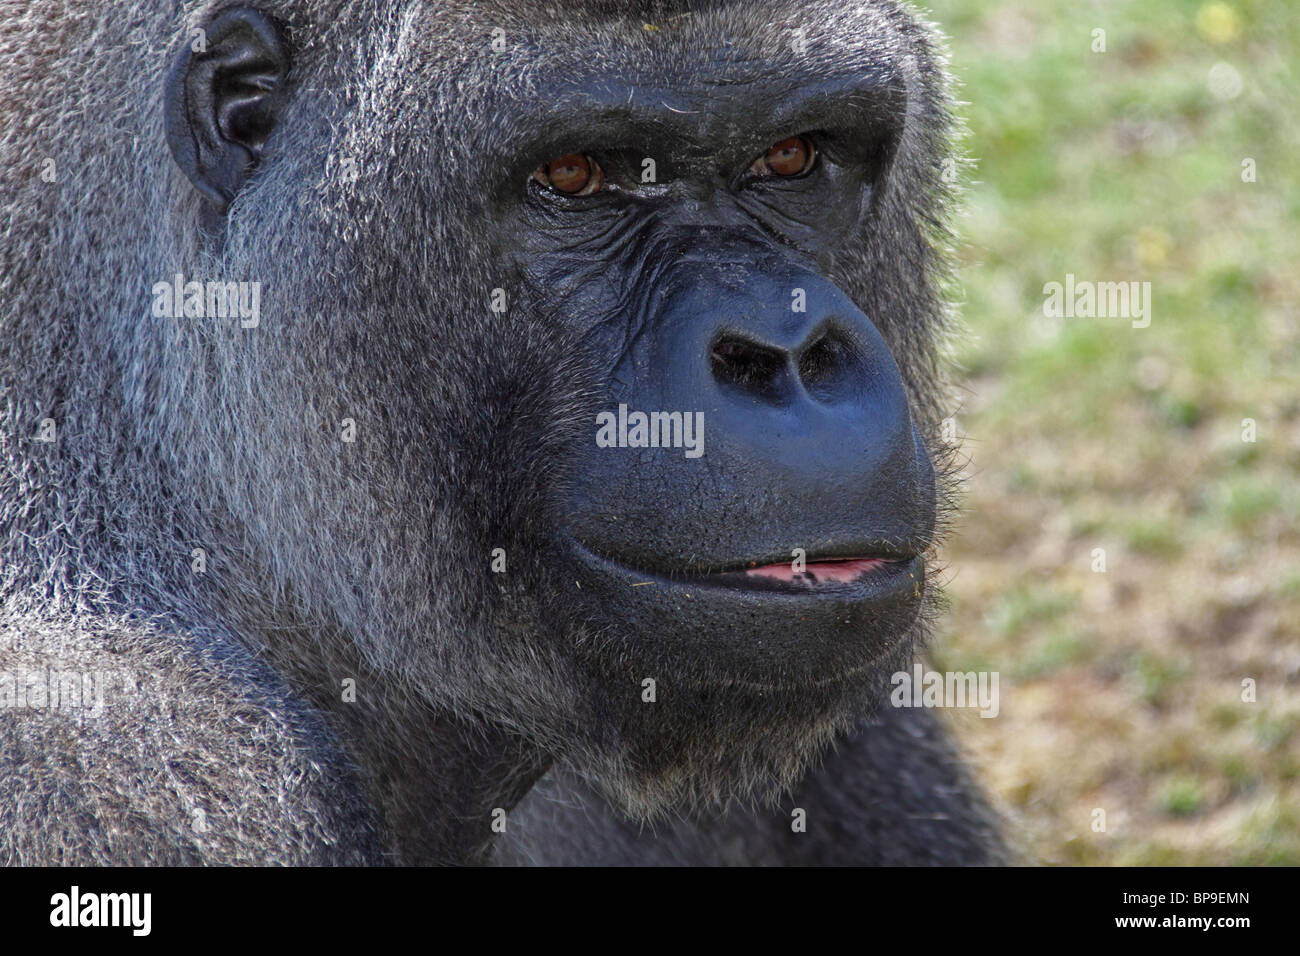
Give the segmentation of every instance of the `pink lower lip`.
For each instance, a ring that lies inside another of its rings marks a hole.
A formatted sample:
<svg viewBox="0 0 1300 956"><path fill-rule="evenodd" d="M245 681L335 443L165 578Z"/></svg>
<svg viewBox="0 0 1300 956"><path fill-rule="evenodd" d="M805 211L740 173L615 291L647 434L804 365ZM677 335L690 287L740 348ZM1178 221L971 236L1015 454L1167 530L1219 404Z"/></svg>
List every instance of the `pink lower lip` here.
<svg viewBox="0 0 1300 956"><path fill-rule="evenodd" d="M863 558L843 560L808 562L803 571L796 571L791 563L773 564L747 569L745 573L751 576L789 582L810 577L817 582L851 582L866 574L876 571L886 563L886 559L874 558Z"/></svg>

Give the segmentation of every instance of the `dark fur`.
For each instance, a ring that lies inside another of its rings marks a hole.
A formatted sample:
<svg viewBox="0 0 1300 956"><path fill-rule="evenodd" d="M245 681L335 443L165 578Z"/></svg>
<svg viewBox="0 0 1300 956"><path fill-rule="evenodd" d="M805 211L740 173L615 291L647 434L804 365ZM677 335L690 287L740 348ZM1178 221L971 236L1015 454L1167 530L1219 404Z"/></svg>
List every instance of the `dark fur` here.
<svg viewBox="0 0 1300 956"><path fill-rule="evenodd" d="M783 711L779 698L714 710L709 729L684 712L656 776L632 772L602 665L575 666L575 648L600 661L601 623L559 617L541 555L564 446L588 417L585 369L561 335L526 309L490 313L488 291L509 282L485 240L483 176L497 173L524 132L512 118L545 97L545 76L579 50L594 70L658 63L671 76L679 49L729 43L784 77L826 60L886 64L907 78L910 115L874 228L836 263L833 277L874 320L898 357L916 420L933 433L945 399L941 360L948 188L939 173L952 148L944 66L927 30L891 2L829 4L805 16L797 5L694 4L617 16L623 3L592 4L590 16L551 17L529 3L266 2L259 7L284 22L294 55L289 104L258 171L232 204L224 245L204 238L196 192L173 163L163 136L163 78L179 46L224 3L0 3L0 155L6 210L0 265L0 431L6 442L0 478L0 665L128 673L97 719L46 710L0 713L0 863L462 862L489 859L491 809L512 807L551 766L556 768L513 814L505 861L990 862L1003 855L994 820L929 716L888 711L840 741L836 755L780 805L809 807L809 834L791 838L788 810L738 812L717 824L717 806L790 786L853 719L840 700ZM262 282L261 326L152 318L150 287L177 274ZM609 812L587 787L642 819L695 808L704 819L660 826L655 841ZM513 44L505 54L488 52L488 33L499 25ZM789 27L808 27L809 53L791 52ZM509 575L487 573L490 550L508 552ZM57 442L35 441L44 418L57 422ZM341 702L342 679L358 680L357 704ZM357 421L356 444L339 441L341 419ZM191 549L206 549L207 573L191 572ZM57 160L57 183L38 177L45 157ZM356 161L357 183L338 174L344 157ZM923 634L899 640L899 664Z"/></svg>

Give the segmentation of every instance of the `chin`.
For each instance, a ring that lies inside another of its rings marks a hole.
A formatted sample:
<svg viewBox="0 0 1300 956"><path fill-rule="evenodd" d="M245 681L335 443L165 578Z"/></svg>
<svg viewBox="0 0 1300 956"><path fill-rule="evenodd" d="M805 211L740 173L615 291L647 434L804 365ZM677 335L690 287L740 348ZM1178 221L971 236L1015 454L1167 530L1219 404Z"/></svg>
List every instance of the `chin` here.
<svg viewBox="0 0 1300 956"><path fill-rule="evenodd" d="M823 756L830 742L887 701L890 675L909 666L924 633L926 592L919 560L873 569L868 580L794 582L774 588L764 581L658 579L590 555L585 578L566 614L579 613L590 601L610 612L613 593L625 593L634 579L655 582L635 589L620 627L585 637L578 648L582 683L575 745L564 761L628 815L640 820L778 800ZM646 700L646 679L653 680L654 701Z"/></svg>

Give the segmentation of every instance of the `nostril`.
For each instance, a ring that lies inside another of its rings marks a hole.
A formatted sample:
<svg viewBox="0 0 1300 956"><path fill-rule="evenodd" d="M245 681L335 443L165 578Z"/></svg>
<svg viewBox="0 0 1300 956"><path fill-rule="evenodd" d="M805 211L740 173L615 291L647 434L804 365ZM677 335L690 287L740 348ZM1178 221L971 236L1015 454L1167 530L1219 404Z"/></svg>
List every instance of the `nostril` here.
<svg viewBox="0 0 1300 956"><path fill-rule="evenodd" d="M805 387L813 394L833 390L834 386L843 379L856 362L856 354L850 342L833 330L828 330L801 351L798 363L798 373Z"/></svg>
<svg viewBox="0 0 1300 956"><path fill-rule="evenodd" d="M765 391L771 389L785 364L784 353L770 347L733 335L724 334L715 341L710 352L711 365L715 376L721 380L753 391Z"/></svg>

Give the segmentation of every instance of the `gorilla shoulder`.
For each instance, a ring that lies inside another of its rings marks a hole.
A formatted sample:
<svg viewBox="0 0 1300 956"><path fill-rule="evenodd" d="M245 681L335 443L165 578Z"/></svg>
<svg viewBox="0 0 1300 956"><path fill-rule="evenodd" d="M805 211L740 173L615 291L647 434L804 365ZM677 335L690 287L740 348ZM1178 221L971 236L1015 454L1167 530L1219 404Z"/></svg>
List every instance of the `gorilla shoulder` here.
<svg viewBox="0 0 1300 956"><path fill-rule="evenodd" d="M6 790L0 802L0 865L362 864L384 862L377 821L361 795L351 763L319 719L289 696L274 674L226 639L211 633L198 636L129 620L60 620L45 616L14 615L0 629L0 771Z"/></svg>

